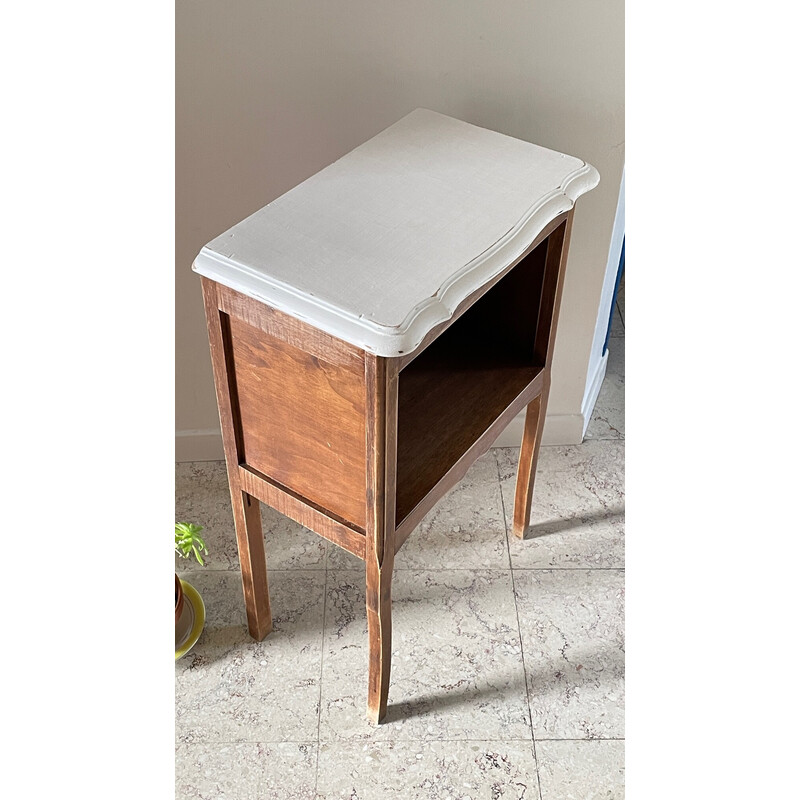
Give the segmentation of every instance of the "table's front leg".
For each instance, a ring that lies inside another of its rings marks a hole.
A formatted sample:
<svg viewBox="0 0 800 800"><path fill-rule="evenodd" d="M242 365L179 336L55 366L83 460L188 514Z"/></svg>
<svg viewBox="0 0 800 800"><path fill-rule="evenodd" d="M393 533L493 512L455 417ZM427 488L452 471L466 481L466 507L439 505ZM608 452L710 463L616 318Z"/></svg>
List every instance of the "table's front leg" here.
<svg viewBox="0 0 800 800"><path fill-rule="evenodd" d="M379 723L386 715L391 665L391 586L395 548L396 450L397 426L397 370L395 361L366 354L365 370L367 400L366 413L367 490L366 560L366 604L369 642L369 671L367 717L374 723Z"/></svg>
<svg viewBox="0 0 800 800"><path fill-rule="evenodd" d="M391 616L391 584L394 558L390 548L386 548L384 535L383 554L382 558L378 546L367 546L366 572L366 599L369 645L369 665L367 715L370 721L377 724L383 719L387 711L388 695L391 666L392 623Z"/></svg>

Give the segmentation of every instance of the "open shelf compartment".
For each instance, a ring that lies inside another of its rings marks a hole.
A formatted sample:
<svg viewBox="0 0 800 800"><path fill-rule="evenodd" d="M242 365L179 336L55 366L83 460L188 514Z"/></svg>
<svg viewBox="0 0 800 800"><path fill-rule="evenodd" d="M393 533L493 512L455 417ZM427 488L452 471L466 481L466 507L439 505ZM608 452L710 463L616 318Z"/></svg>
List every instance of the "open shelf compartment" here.
<svg viewBox="0 0 800 800"><path fill-rule="evenodd" d="M541 304L548 239L536 247L400 372L398 391L398 428L396 525L400 524L493 423L542 371L544 364L536 354L535 342Z"/></svg>

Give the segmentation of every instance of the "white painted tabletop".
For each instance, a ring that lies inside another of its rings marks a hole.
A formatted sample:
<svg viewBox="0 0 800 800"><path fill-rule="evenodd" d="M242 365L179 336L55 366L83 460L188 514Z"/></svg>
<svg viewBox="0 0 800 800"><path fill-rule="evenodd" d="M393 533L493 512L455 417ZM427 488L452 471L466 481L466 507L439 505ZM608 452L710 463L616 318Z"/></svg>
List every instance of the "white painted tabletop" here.
<svg viewBox="0 0 800 800"><path fill-rule="evenodd" d="M512 263L554 217L572 208L576 199L599 183L598 170L581 160L424 109L416 110L205 245L193 264L194 271L296 317L368 351L385 357L411 353L434 326L450 317L461 301Z"/></svg>

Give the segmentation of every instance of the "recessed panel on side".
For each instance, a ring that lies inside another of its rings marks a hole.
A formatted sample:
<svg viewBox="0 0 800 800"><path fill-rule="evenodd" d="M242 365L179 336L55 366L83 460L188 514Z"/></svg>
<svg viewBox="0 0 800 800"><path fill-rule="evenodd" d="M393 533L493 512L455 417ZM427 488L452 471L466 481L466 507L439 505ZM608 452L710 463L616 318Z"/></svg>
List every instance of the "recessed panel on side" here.
<svg viewBox="0 0 800 800"><path fill-rule="evenodd" d="M231 340L229 348L233 361L241 427L241 458L245 464L344 520L361 528L365 528L366 482L365 427L365 388L363 368L329 363L231 316L229 328Z"/></svg>

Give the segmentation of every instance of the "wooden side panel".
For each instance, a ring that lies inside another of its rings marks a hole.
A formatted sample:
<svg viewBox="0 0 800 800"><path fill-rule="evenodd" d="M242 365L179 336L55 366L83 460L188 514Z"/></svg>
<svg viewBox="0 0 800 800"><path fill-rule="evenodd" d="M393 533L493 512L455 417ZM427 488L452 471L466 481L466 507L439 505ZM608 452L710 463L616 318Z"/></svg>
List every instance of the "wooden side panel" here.
<svg viewBox="0 0 800 800"><path fill-rule="evenodd" d="M351 366L324 360L231 316L229 320L230 348L235 371L242 445L241 462L358 527L366 528L365 387L363 365L357 362Z"/></svg>
<svg viewBox="0 0 800 800"><path fill-rule="evenodd" d="M241 484L245 491L271 507L363 560L365 556L365 531L356 530L335 519L325 512L309 504L308 500L292 493L287 488L279 486L269 479L247 467L238 467L238 473Z"/></svg>
<svg viewBox="0 0 800 800"><path fill-rule="evenodd" d="M363 370L364 352L356 347L326 333L301 320L295 318L222 285L217 284L216 288L218 307L226 314L245 322L269 335L333 364L349 367L355 370Z"/></svg>

